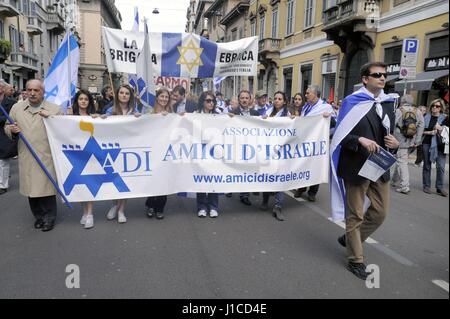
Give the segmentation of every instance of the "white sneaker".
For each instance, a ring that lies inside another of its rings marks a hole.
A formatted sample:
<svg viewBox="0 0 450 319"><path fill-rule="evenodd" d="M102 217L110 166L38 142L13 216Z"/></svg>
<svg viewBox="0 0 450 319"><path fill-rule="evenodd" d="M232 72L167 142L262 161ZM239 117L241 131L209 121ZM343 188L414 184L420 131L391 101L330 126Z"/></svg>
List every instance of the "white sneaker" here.
<svg viewBox="0 0 450 319"><path fill-rule="evenodd" d="M106 216L108 220L112 220L116 218L117 214L117 206L115 205L113 205L108 212Z"/></svg>
<svg viewBox="0 0 450 319"><path fill-rule="evenodd" d="M126 223L127 220L123 212L119 212L118 215L118 222L121 223Z"/></svg>
<svg viewBox="0 0 450 319"><path fill-rule="evenodd" d="M198 217L202 217L202 218L207 216L207 212L204 210L199 210L198 213Z"/></svg>
<svg viewBox="0 0 450 319"><path fill-rule="evenodd" d="M85 225L86 223L86 221L87 215L83 215L80 221L81 226L82 225Z"/></svg>
<svg viewBox="0 0 450 319"><path fill-rule="evenodd" d="M404 194L408 194L410 191L411 190L407 187L399 187L401 188L397 188L396 191L397 192Z"/></svg>
<svg viewBox="0 0 450 319"><path fill-rule="evenodd" d="M215 218L218 217L218 211L211 209L209 215L211 218Z"/></svg>
<svg viewBox="0 0 450 319"><path fill-rule="evenodd" d="M85 229L89 229L94 227L94 222L93 215L89 215L85 217L87 218L86 219L84 227Z"/></svg>

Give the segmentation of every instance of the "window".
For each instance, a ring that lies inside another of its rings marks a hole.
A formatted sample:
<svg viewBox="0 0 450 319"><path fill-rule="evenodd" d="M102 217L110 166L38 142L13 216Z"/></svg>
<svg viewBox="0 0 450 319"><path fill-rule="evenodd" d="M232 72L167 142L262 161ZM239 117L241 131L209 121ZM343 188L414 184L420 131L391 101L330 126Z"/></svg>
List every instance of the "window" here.
<svg viewBox="0 0 450 319"><path fill-rule="evenodd" d="M231 31L231 37L232 41L238 40L237 39L237 30L236 28L232 30Z"/></svg>
<svg viewBox="0 0 450 319"><path fill-rule="evenodd" d="M292 87L292 77L293 69L292 67L288 67L283 69L284 85L284 91L286 95L287 101L290 101L291 99Z"/></svg>
<svg viewBox="0 0 450 319"><path fill-rule="evenodd" d="M292 0L288 0L287 5L287 18L286 31L286 35L291 35L293 32L293 27L294 9L294 1Z"/></svg>
<svg viewBox="0 0 450 319"><path fill-rule="evenodd" d="M430 39L429 51L428 58L447 56L449 55L449 51L448 34L447 36L443 36Z"/></svg>
<svg viewBox="0 0 450 319"><path fill-rule="evenodd" d="M305 29L313 26L314 22L314 0L306 0L305 3L305 20L304 27Z"/></svg>
<svg viewBox="0 0 450 319"><path fill-rule="evenodd" d="M245 38L244 37L243 28L239 28L239 39Z"/></svg>
<svg viewBox="0 0 450 319"><path fill-rule="evenodd" d="M274 38L278 38L278 10L276 9L274 9L272 13L272 24L271 37Z"/></svg>
<svg viewBox="0 0 450 319"><path fill-rule="evenodd" d="M389 47L391 48L386 48L384 52L384 62L387 64L400 64L401 60L402 49L402 45L398 45L400 46Z"/></svg>
<svg viewBox="0 0 450 319"><path fill-rule="evenodd" d="M259 38L260 40L264 39L265 29L265 15L261 15L260 18L260 29Z"/></svg>
<svg viewBox="0 0 450 319"><path fill-rule="evenodd" d="M337 0L323 0L323 10L325 10L337 5Z"/></svg>
<svg viewBox="0 0 450 319"><path fill-rule="evenodd" d="M334 101L334 96L330 96L331 90L332 88L333 90L333 95L337 94L336 93L335 91L336 73L331 73L329 74L323 74L322 89L322 98L327 100L328 102L332 97Z"/></svg>
<svg viewBox="0 0 450 319"><path fill-rule="evenodd" d="M3 38L1 39L5 38L4 33L4 22L1 18L0 20L0 38Z"/></svg>
<svg viewBox="0 0 450 319"><path fill-rule="evenodd" d="M29 4L29 0L23 0L23 11L25 15L30 15Z"/></svg>
<svg viewBox="0 0 450 319"><path fill-rule="evenodd" d="M10 39L12 50L12 52L18 52L19 50L19 35L17 29L13 26L11 25L9 28Z"/></svg>
<svg viewBox="0 0 450 319"><path fill-rule="evenodd" d="M312 81L312 64L301 65L301 92L304 93L305 93L309 85L311 85Z"/></svg>
<svg viewBox="0 0 450 319"><path fill-rule="evenodd" d="M251 22L251 36L256 36L256 21L254 18Z"/></svg>

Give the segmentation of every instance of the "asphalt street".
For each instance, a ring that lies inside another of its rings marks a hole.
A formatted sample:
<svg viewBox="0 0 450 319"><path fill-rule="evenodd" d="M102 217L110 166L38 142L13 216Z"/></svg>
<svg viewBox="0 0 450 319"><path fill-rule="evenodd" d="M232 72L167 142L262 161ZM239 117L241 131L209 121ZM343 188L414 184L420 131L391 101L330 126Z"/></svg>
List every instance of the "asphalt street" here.
<svg viewBox="0 0 450 319"><path fill-rule="evenodd" d="M407 195L396 193L392 188L390 215L381 227L364 246L366 263L378 265L380 272L380 288L367 288L364 282L346 270L346 251L335 240L344 232L343 228L329 220L329 198L328 185L322 185L315 204L285 196L284 211L286 219L283 223L276 220L269 213L258 209L261 196L250 196L254 206L246 207L240 203L236 193L231 199L220 195L220 216L216 218L197 218L195 200L173 195L169 197L164 220L149 219L145 216L144 199L129 199L126 211L128 222L124 224L106 220L106 213L111 204L107 202L94 203L95 227L87 231L80 226L81 206L76 203L73 211L59 203L57 226L47 234L33 228L33 218L26 199L18 193L17 160L12 160L10 191L0 197L0 298L210 298L214 299L231 298L279 299L284 298L448 298L449 266L449 199L433 194L424 194L421 189L421 169L410 164L411 182L411 193ZM67 265L78 265L80 273L80 288L66 288ZM448 191L448 169L446 175L446 188Z"/></svg>

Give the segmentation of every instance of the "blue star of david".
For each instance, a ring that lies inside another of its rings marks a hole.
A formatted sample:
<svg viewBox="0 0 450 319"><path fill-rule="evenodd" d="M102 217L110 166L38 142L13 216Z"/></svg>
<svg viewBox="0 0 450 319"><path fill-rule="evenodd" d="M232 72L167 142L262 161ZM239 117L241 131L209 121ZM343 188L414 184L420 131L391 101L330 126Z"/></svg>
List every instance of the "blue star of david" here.
<svg viewBox="0 0 450 319"><path fill-rule="evenodd" d="M46 91L45 94L45 98L43 99L47 100L50 97L56 97L59 91L58 85L57 85L50 91Z"/></svg>
<svg viewBox="0 0 450 319"><path fill-rule="evenodd" d="M63 185L64 189L66 195L70 195L75 185L85 185L95 198L104 183L113 183L119 192L129 192L129 189L119 174L114 172L112 165L116 160L119 155L121 150L118 144L116 144L116 148L102 149L93 136L89 140L83 150L76 150L69 146L70 150L63 150L63 152L72 165L73 167L66 180ZM104 169L105 174L95 174L81 175L92 155L94 156Z"/></svg>

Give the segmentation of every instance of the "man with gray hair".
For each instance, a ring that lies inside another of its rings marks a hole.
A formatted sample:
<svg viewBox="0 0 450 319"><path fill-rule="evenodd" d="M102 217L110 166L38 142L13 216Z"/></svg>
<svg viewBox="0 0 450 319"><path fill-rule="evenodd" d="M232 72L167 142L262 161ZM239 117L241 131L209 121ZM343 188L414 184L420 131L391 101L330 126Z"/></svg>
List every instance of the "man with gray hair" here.
<svg viewBox="0 0 450 319"><path fill-rule="evenodd" d="M44 85L42 81L38 80L29 80L26 85L28 95L28 99L24 101L16 103L12 108L10 112L10 117L15 122L5 126L5 130L8 135L12 137L17 136L18 133L22 133L34 149L49 172L55 178L56 176L49 143L43 119L52 115L62 115L61 109L58 105L44 101ZM26 146L20 139L18 144L19 162L19 187L20 193L28 198L29 204L35 219L34 227L45 232L53 229L57 214L56 191L54 187L40 167Z"/></svg>
<svg viewBox="0 0 450 319"><path fill-rule="evenodd" d="M393 169L392 186L396 187L396 191L403 194L407 194L410 192L409 183L408 157L409 153L409 149L418 147L421 143L422 136L424 129L424 119L421 111L413 105L413 97L407 94L401 97L400 107L396 110L395 117L395 123L394 136L400 143L396 155L397 160Z"/></svg>
<svg viewBox="0 0 450 319"><path fill-rule="evenodd" d="M302 108L300 116L314 116L327 114L331 115L333 111L333 107L321 99L321 92L319 86L315 85L310 85L307 90L305 94L307 103ZM319 185L314 185L309 187L308 193L307 197L308 201L315 202L317 193L319 189ZM305 192L307 187L298 189L295 193L295 197L299 197Z"/></svg>

